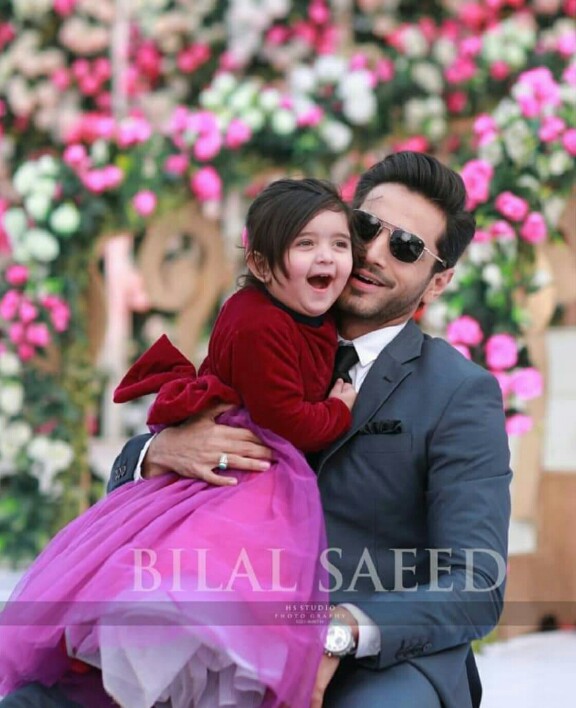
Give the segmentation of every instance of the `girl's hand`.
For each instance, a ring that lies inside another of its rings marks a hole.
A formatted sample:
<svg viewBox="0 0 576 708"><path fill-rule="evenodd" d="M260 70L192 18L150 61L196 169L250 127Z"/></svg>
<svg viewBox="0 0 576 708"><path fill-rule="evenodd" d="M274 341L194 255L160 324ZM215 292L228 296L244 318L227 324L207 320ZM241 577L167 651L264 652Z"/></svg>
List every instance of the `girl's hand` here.
<svg viewBox="0 0 576 708"><path fill-rule="evenodd" d="M341 400L345 403L349 410L352 410L357 394L352 384L344 382L343 379L337 379L329 394L329 397L337 398Z"/></svg>

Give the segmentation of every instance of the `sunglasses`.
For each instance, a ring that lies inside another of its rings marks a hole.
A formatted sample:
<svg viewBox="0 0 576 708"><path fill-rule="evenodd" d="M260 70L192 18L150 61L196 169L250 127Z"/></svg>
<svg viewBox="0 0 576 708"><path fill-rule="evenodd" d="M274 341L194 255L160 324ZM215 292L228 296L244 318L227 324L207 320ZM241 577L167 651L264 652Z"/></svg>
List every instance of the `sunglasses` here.
<svg viewBox="0 0 576 708"><path fill-rule="evenodd" d="M425 251L446 268L448 263L427 248L423 240L419 237L387 222L368 212L360 209L353 209L353 221L356 232L361 240L366 243L375 239L385 228L389 233L389 248L393 257L404 263L416 263L421 257Z"/></svg>

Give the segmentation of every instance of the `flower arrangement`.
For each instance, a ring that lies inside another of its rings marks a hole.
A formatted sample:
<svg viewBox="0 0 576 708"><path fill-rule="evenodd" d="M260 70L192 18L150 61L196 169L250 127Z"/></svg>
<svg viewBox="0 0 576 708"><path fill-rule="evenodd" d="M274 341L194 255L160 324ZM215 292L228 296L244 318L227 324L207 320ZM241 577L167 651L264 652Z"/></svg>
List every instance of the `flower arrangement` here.
<svg viewBox="0 0 576 708"><path fill-rule="evenodd" d="M441 332L462 352L493 372L502 387L510 434L521 434L531 426L523 403L540 394L542 383L525 346L526 311L517 293L534 291L547 283L535 266L535 253L547 240L559 238L558 221L575 174L576 1L572 0L495 0L457 4L438 1L427 15L417 3L387 3L362 0L349 6L324 0L268 0L264 2L199 0L143 0L120 19L111 0L13 0L0 28L0 424L4 433L0 441L0 551L17 558L37 551L50 531L91 497L85 475L88 420L96 407L97 385L87 345L87 270L100 235L124 228L139 230L153 217L192 197L201 202L219 202L231 187L247 190L268 168L333 176L349 195L360 170L383 153L395 149L442 150L462 172L479 229L452 291L425 313L425 323ZM25 542L7 540L23 519L30 530ZM470 135L450 129L452 119L470 118ZM121 29L125 46L108 48ZM58 366L46 364L58 352Z"/></svg>

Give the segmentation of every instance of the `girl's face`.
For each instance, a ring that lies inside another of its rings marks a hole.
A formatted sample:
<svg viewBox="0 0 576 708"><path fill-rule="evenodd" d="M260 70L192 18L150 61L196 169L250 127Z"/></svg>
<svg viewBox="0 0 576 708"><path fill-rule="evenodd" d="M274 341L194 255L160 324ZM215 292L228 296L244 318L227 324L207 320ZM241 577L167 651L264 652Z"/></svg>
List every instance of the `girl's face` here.
<svg viewBox="0 0 576 708"><path fill-rule="evenodd" d="M284 261L288 278L280 270L266 276L266 286L271 295L293 310L307 316L319 316L328 311L343 291L352 270L353 261L351 239L347 219L344 213L327 210L318 213L295 238L285 255Z"/></svg>

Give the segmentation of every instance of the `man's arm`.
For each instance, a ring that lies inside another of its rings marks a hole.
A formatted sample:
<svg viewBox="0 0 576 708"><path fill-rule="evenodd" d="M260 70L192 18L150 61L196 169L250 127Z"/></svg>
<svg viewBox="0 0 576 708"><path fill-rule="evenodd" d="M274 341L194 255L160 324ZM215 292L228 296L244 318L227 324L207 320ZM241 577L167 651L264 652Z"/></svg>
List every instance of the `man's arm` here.
<svg viewBox="0 0 576 708"><path fill-rule="evenodd" d="M484 635L496 625L502 611L510 508L509 486L511 479L508 446L500 390L495 379L487 373L466 379L453 394L429 442L426 502L428 533L428 548L437 561L438 571L430 583L417 585L417 589L375 593L368 598L353 600L381 629L381 650L379 656L362 659L363 664L372 668L381 668L422 655L434 653L469 642ZM411 566L409 555L404 565Z"/></svg>
<svg viewBox="0 0 576 708"><path fill-rule="evenodd" d="M230 406L220 404L181 425L164 429L151 441L143 461L141 472L143 478L151 478L171 470L185 477L196 478L220 486L237 483L235 479L214 472L221 455L227 453L230 468L254 472L267 470L270 466L271 450L261 444L260 440L249 430L217 424L214 419ZM107 487L108 493L127 482L133 481L142 450L152 435L146 434L130 439L115 460Z"/></svg>

